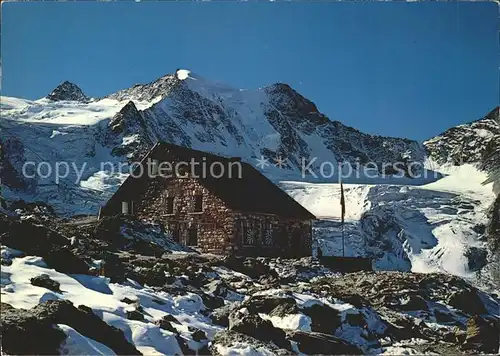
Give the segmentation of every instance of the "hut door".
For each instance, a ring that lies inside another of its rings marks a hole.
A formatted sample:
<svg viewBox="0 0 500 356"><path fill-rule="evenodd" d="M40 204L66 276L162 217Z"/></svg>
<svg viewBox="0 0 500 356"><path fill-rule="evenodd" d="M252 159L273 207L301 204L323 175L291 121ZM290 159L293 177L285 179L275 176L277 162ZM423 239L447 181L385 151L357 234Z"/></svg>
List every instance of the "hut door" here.
<svg viewBox="0 0 500 356"><path fill-rule="evenodd" d="M302 229L295 227L292 234L291 235L291 244L290 242L291 249L291 253L294 255L301 255L302 251Z"/></svg>
<svg viewBox="0 0 500 356"><path fill-rule="evenodd" d="M197 228L190 228L188 231L188 238L187 245L190 246L197 246L198 244L198 233Z"/></svg>

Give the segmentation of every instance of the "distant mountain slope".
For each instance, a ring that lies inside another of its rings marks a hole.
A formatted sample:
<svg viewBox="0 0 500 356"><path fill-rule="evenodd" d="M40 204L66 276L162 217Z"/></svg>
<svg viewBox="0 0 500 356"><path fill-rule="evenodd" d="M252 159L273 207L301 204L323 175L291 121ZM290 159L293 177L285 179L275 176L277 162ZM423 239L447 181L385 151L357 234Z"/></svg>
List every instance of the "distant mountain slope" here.
<svg viewBox="0 0 500 356"><path fill-rule="evenodd" d="M424 145L430 158L440 165L448 164L459 165L466 163L477 164L481 169L490 170L500 166L500 107L496 107L487 115L483 118L463 125L456 126L433 138L424 142Z"/></svg>
<svg viewBox="0 0 500 356"><path fill-rule="evenodd" d="M374 162L379 164L401 160L402 156L421 162L424 156L423 151L417 142L409 140L368 135L329 119L317 109L315 105L286 84L275 84L256 90L239 90L224 84L209 81L186 70L179 70L176 74L164 76L149 84L135 86L110 95L108 99L136 101L146 101L153 104L142 112L147 127L142 134L152 140L156 139L232 156L237 155L249 160L263 156L272 161L279 156L288 158L288 169L301 170L303 158L307 161L317 157L319 163L312 166L317 169L320 163L326 160L330 162L347 161L353 164L359 159L361 163ZM133 157L138 155L133 147L128 150L117 149L121 152L127 151ZM129 117L130 121L141 121L137 114L135 118Z"/></svg>

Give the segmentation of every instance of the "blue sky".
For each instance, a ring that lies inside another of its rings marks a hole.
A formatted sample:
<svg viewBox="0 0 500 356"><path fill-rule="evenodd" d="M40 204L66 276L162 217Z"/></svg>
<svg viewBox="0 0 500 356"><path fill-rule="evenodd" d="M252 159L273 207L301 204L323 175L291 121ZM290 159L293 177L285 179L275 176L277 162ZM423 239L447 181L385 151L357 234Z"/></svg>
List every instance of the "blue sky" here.
<svg viewBox="0 0 500 356"><path fill-rule="evenodd" d="M114 2L110 3L88 2L24 2L20 3L4 3L2 7L2 31L3 95L36 99L44 96L62 81L68 80L78 84L89 96L100 96L140 83L149 82L178 68L186 68L207 78L225 82L240 88L256 88L276 82L286 82L318 105L319 110L331 118L369 133L406 137L422 140L435 135L452 126L480 118L499 103L499 75L498 9L496 3L411 3L273 2L196 2Z"/></svg>

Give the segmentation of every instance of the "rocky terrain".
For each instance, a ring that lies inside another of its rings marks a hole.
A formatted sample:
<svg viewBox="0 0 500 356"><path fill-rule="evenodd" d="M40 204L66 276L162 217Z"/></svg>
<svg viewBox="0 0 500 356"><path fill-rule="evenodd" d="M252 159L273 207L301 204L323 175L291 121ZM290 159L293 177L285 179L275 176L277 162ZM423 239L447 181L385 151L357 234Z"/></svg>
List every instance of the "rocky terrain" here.
<svg viewBox="0 0 500 356"><path fill-rule="evenodd" d="M424 274L397 272L358 272L343 275L322 266L313 257L294 260L281 259L224 257L198 254L170 241L152 226L118 217L95 222L83 218L71 220L57 218L48 205L18 203L13 211L3 210L0 221L2 251L1 306L2 352L6 354L204 354L225 355L233 353L248 354L421 354L432 353L461 354L497 352L500 321L498 296L485 294L458 277L441 274Z"/></svg>

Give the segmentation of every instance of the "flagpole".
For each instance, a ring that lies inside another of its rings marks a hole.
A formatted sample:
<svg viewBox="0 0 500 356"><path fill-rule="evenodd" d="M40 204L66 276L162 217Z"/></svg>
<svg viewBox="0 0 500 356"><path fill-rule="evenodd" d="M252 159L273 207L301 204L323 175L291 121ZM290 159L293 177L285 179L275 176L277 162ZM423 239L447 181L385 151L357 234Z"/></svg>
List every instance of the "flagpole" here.
<svg viewBox="0 0 500 356"><path fill-rule="evenodd" d="M342 228L341 226L342 236L342 256L345 257L345 250L344 229L344 222L342 222Z"/></svg>
<svg viewBox="0 0 500 356"><path fill-rule="evenodd" d="M342 180L342 173L343 175L342 169L343 165L339 167L339 180L341 192L341 202L340 200L341 206L341 228L342 248L342 256L345 257L345 228L344 230L345 222L345 199Z"/></svg>

